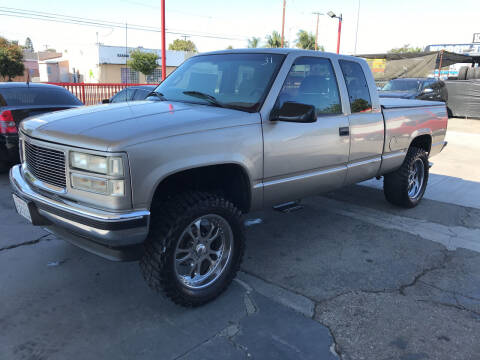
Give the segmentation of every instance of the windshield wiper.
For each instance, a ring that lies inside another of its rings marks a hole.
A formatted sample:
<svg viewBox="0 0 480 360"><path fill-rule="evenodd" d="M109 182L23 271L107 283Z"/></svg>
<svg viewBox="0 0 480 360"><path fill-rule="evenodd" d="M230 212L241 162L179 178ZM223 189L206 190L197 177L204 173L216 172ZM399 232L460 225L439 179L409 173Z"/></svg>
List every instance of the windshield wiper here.
<svg viewBox="0 0 480 360"><path fill-rule="evenodd" d="M214 105L220 107L225 107L225 105L221 103L213 96L202 92L196 91L184 91L183 94L199 98L205 100Z"/></svg>
<svg viewBox="0 0 480 360"><path fill-rule="evenodd" d="M157 91L152 91L152 92L148 94L146 98L147 98L151 96L155 96L159 98L160 100L165 101L167 100L162 93L156 92Z"/></svg>

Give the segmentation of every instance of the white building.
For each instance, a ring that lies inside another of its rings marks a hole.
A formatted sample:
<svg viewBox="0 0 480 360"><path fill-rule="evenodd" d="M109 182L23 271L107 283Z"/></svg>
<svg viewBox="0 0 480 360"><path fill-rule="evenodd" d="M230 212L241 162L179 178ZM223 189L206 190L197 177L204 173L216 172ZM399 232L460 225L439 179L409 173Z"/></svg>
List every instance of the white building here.
<svg viewBox="0 0 480 360"><path fill-rule="evenodd" d="M73 48L69 49L63 54L63 58L67 58L69 62L69 81L77 82L96 83L159 83L161 79L161 50L157 49L135 48L120 46L109 46L101 44L96 44L90 47ZM146 76L129 68L126 63L130 56L130 52L138 49L145 52L156 52L159 58L157 62L158 66L151 75ZM174 51L166 50L166 69L167 75L171 72L193 54L182 51Z"/></svg>

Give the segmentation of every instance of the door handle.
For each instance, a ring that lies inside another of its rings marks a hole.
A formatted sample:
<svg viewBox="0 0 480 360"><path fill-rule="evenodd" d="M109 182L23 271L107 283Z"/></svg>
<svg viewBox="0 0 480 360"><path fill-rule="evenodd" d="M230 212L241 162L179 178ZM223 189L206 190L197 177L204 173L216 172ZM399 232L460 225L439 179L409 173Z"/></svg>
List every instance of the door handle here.
<svg viewBox="0 0 480 360"><path fill-rule="evenodd" d="M349 136L349 127L340 127L339 130L339 136Z"/></svg>

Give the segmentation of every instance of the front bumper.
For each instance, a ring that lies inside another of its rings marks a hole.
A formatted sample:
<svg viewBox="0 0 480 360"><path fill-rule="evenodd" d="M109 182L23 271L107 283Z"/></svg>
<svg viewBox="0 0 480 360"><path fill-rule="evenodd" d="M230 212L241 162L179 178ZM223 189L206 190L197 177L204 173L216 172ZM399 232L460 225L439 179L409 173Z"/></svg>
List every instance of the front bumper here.
<svg viewBox="0 0 480 360"><path fill-rule="evenodd" d="M141 247L148 234L150 213L146 210L138 210L126 212L111 212L95 209L70 202L55 195L48 197L38 191L24 179L21 165L16 165L10 171L10 182L15 194L26 201L33 204L30 208L34 225L45 226L47 230L84 249L108 259L117 261L136 260L141 256Z"/></svg>

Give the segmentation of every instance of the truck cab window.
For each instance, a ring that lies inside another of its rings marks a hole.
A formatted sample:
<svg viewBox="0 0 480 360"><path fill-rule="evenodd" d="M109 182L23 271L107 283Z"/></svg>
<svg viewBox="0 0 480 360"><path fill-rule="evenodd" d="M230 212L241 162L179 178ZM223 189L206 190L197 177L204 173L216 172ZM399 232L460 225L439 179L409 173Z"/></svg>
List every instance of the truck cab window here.
<svg viewBox="0 0 480 360"><path fill-rule="evenodd" d="M292 66L279 95L276 106L281 107L284 102L296 102L315 106L316 110L317 116L342 113L342 109L336 77L330 60L324 58L312 57L302 57L297 59Z"/></svg>
<svg viewBox="0 0 480 360"><path fill-rule="evenodd" d="M351 61L339 60L339 62L346 84L352 113L364 112L368 112L372 110L371 99L367 82L362 68L359 63Z"/></svg>

